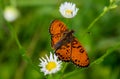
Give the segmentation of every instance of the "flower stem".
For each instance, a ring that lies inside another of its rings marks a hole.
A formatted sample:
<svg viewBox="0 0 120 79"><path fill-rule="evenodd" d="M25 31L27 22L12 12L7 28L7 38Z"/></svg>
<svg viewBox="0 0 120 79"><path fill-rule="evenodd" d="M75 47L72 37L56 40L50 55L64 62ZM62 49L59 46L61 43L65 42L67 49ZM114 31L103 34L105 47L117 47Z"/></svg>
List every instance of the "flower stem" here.
<svg viewBox="0 0 120 79"><path fill-rule="evenodd" d="M7 24L13 37L15 40L20 52L23 57L23 59L24 57L27 62L28 60L28 59L25 53L26 53L26 52L20 43L20 41L18 39L16 32L14 30L12 25L8 22L7 23Z"/></svg>
<svg viewBox="0 0 120 79"><path fill-rule="evenodd" d="M47 78L48 79L53 79L53 74L49 74Z"/></svg>
<svg viewBox="0 0 120 79"><path fill-rule="evenodd" d="M17 44L19 49L22 49L22 46L19 41L16 33L13 28L13 26L9 23L7 21L7 24L11 32L11 33L13 36Z"/></svg>
<svg viewBox="0 0 120 79"><path fill-rule="evenodd" d="M88 26L87 31L91 29L96 22L108 11L103 11L98 17L94 19L92 23Z"/></svg>
<svg viewBox="0 0 120 79"><path fill-rule="evenodd" d="M18 39L16 32L14 30L13 26L8 22L6 22L8 26L13 37L14 38L19 49L19 51L25 61L32 66L35 70L39 72L39 69L36 68L34 64L33 64L31 59L26 55L26 51L22 46L19 40Z"/></svg>
<svg viewBox="0 0 120 79"><path fill-rule="evenodd" d="M118 6L117 5L116 2L110 2L109 6L105 6L102 13L96 18L92 21L86 30L84 34L83 32L83 37L85 33L86 34L93 26L100 18L106 14L109 10L114 9Z"/></svg>
<svg viewBox="0 0 120 79"><path fill-rule="evenodd" d="M65 63L63 68L62 69L61 73L62 71L62 75L67 67L68 63Z"/></svg>
<svg viewBox="0 0 120 79"><path fill-rule="evenodd" d="M68 65L68 63L64 63L64 65L61 71L62 74L61 75L60 79L64 78L63 77L64 72Z"/></svg>
<svg viewBox="0 0 120 79"><path fill-rule="evenodd" d="M83 33L83 36L90 30L97 21L109 11L109 9L105 10L103 10L103 11L98 17L93 20L85 31L85 33Z"/></svg>

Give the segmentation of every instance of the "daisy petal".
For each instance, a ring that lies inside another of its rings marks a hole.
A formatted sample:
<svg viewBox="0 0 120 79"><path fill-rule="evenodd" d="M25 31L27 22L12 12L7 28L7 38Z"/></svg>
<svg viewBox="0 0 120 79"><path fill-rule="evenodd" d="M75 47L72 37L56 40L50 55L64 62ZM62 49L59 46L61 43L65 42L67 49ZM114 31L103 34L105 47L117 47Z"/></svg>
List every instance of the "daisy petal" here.
<svg viewBox="0 0 120 79"><path fill-rule="evenodd" d="M44 72L44 75L55 73L61 69L61 63L63 62L56 60L58 59L56 55L51 53L50 51L50 56L48 58L48 55L45 55L45 58L41 57L43 58L39 58L40 62L40 63L41 64L37 65L41 67L40 71L41 69L41 72Z"/></svg>

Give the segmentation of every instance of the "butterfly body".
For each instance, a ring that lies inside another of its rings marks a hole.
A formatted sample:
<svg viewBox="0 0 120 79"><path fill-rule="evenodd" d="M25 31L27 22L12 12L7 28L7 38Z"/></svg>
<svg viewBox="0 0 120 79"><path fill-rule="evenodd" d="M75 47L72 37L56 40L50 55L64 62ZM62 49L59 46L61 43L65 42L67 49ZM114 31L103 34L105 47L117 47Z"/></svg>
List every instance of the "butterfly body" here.
<svg viewBox="0 0 120 79"><path fill-rule="evenodd" d="M59 49L57 48L61 47L61 45L66 45L66 44L71 42L73 39L72 33L75 31L72 30L70 31L68 31L64 32L63 36L60 40L60 41L57 42L54 46L55 49Z"/></svg>
<svg viewBox="0 0 120 79"><path fill-rule="evenodd" d="M72 30L68 30L65 24L62 22L58 20L54 20L51 24L50 29L49 27L49 31L51 35L51 41L52 41L51 43L52 47L55 51L56 54L60 60L68 62L71 61L76 65L78 65L80 67L85 67L89 65L89 59L87 55L86 51L81 44L77 39L75 36L73 36L74 31Z"/></svg>

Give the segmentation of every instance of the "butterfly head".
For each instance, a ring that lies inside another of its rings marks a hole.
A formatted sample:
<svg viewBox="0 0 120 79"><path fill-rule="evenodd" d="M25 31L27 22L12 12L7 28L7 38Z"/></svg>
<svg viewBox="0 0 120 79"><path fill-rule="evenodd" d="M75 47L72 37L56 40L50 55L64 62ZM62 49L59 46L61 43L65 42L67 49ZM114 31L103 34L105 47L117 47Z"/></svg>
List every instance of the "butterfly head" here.
<svg viewBox="0 0 120 79"><path fill-rule="evenodd" d="M63 35L64 36L69 36L73 34L74 32L74 30L68 30L64 32Z"/></svg>

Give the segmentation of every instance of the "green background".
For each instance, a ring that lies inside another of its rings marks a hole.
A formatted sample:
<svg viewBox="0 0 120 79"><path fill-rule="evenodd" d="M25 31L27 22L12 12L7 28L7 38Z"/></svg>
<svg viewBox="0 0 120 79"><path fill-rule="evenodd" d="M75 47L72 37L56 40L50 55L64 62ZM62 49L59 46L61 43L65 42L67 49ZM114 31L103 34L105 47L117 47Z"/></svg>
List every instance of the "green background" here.
<svg viewBox="0 0 120 79"><path fill-rule="evenodd" d="M85 31L94 19L99 16L102 12L104 7L109 5L109 0L0 0L0 79L45 79L45 76L40 72L39 63L39 58L49 54L50 51L54 52L53 51L50 44L51 44L51 38L48 30L51 23L54 19L58 19L62 21L67 25L69 29L73 29L75 32L74 34L86 49L88 53L90 61L90 63L94 62L96 60L106 53L107 49L114 47L118 44L120 44L120 7L118 2L118 7L108 12L95 23L91 29L86 32L89 32L84 35L83 35ZM81 70L79 73L63 78L64 79L116 79L120 79L120 46L117 50L111 51L113 52L105 57L105 58L101 63L95 64L87 68L80 68L71 63L68 63L68 66L65 71L64 74L66 74L72 71L77 70ZM3 17L3 12L5 7L11 5L18 7L17 8L20 12L20 17L16 20L14 22L10 23L17 34L19 40L21 44L26 51L26 55L31 59L34 66L34 67L30 64L25 61L21 54L17 44L15 40L7 23ZM64 2L67 1L75 3L79 10L77 14L74 18L69 19L62 17L59 11L59 5ZM59 73L55 74L53 75L55 76L61 74Z"/></svg>

